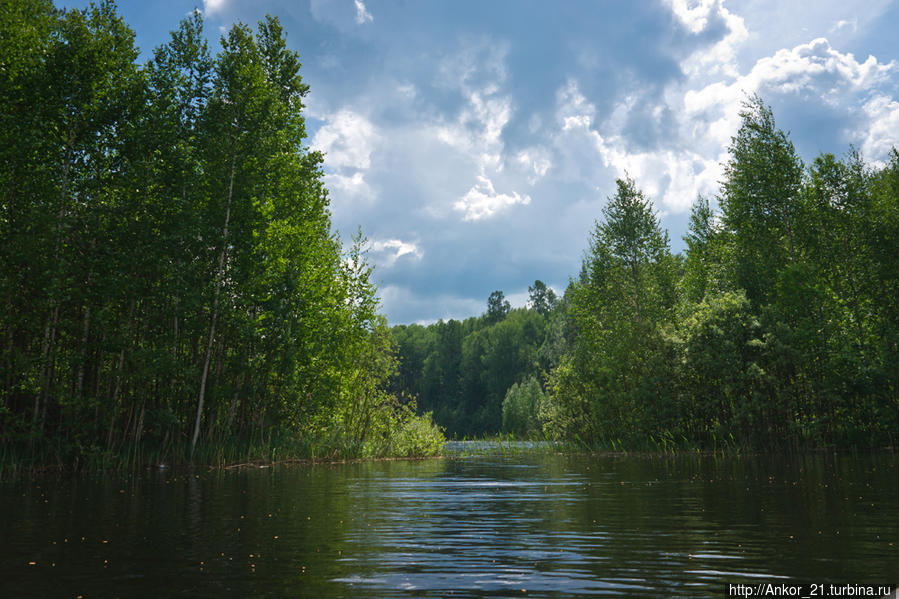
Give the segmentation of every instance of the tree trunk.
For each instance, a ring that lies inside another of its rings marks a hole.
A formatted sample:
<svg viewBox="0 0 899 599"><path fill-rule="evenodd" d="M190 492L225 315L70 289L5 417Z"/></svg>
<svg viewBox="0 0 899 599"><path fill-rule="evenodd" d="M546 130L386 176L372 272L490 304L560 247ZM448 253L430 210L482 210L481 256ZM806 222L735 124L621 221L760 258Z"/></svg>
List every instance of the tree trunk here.
<svg viewBox="0 0 899 599"><path fill-rule="evenodd" d="M191 454L193 454L200 432L201 422L206 390L207 381L215 334L215 330L218 317L218 310L221 288L223 284L224 271L227 254L230 217L236 161L236 153L232 158L225 218L223 233L223 238L214 290L213 309L203 367L194 430L191 445Z"/></svg>
<svg viewBox="0 0 899 599"><path fill-rule="evenodd" d="M89 337L91 320L91 311L90 306L86 306L84 310L83 325L83 329L81 341L81 345L77 378L76 397L81 398L83 393L83 387L86 363L87 361L87 345Z"/></svg>

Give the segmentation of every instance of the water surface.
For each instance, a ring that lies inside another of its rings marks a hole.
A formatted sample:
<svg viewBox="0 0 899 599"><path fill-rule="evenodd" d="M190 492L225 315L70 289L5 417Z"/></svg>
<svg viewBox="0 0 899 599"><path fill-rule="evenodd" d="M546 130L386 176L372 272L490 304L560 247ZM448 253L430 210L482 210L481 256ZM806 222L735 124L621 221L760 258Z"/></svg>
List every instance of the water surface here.
<svg viewBox="0 0 899 599"><path fill-rule="evenodd" d="M112 476L47 479L0 484L0 595L12 597L250 597L316 597L491 596L723 597L723 582L894 582L899 570L899 465L892 454L712 457L492 455L473 457L286 467L194 473L153 470L126 480Z"/></svg>

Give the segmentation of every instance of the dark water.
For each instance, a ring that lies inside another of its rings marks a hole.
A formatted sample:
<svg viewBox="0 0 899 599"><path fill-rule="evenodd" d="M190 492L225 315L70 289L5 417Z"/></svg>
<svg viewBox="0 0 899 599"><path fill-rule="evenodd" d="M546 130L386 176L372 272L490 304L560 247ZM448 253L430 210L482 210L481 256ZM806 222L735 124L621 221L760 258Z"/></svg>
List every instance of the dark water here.
<svg viewBox="0 0 899 599"><path fill-rule="evenodd" d="M0 597L305 597L502 596L723 597L723 582L896 582L899 577L899 462L893 454L843 456L816 454L797 457L602 457L525 455L287 467L188 474L162 470L129 479L107 478L52 479L0 484Z"/></svg>

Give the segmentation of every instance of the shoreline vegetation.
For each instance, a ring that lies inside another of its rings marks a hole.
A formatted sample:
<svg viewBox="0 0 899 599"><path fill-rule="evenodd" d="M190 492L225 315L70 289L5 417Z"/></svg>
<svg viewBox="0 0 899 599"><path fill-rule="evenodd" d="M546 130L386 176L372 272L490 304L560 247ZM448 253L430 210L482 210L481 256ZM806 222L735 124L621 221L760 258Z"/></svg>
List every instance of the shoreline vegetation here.
<svg viewBox="0 0 899 599"><path fill-rule="evenodd" d="M5 453L0 460L0 482L19 480L23 477L38 477L110 475L127 476L154 471L225 472L248 469L262 469L304 466L328 466L377 462L485 458L519 458L527 456L553 455L655 459L674 459L694 457L738 458L746 456L797 456L830 453L834 455L857 454L895 454L897 448L890 446L864 449L852 448L818 447L774 452L750 447L725 446L717 448L683 447L649 444L637 447L617 443L587 447L563 441L520 439L507 434L458 440L449 439L439 451L425 455L390 455L359 457L347 457L336 454L311 457L287 454L279 456L277 451L269 455L257 454L226 457L226 453L219 453L217 457L200 460L172 460L166 461L130 459L143 454L131 453L107 457L106 462L99 458L87 458L77 469L70 463L10 459Z"/></svg>
<svg viewBox="0 0 899 599"><path fill-rule="evenodd" d="M0 303L0 437L4 470L21 463L134 467L146 462L216 463L238 457L427 455L435 453L444 437L427 414L418 414L413 399L387 394L383 385L397 366L387 326L380 310L361 233L346 247L332 228L321 154L308 149L303 109L308 87L301 78L299 54L289 49L279 19L268 16L253 29L239 22L223 35L219 53L210 54L198 10L186 18L145 65L138 64L133 32L108 0L81 9L57 10L49 0L13 0L4 5L0 36Z"/></svg>
<svg viewBox="0 0 899 599"><path fill-rule="evenodd" d="M874 449L895 447L899 420L899 185L899 153L894 147L887 162L870 165L852 148L842 160L825 153L806 166L764 102L755 95L745 100L720 189L713 202L700 195L693 204L684 254L673 254L652 203L629 177L621 178L594 228L580 270L559 298L538 279L530 288L529 307L512 310L499 289L490 296L483 316L428 325L398 325L391 330L399 348L400 370L391 380L393 392L415 395L450 436L476 436L501 432L619 450L654 448L757 451L795 451L821 449Z"/></svg>
<svg viewBox="0 0 899 599"><path fill-rule="evenodd" d="M347 247L333 231L321 154L308 149L303 111L307 87L277 17L266 16L254 30L240 22L224 33L218 55L209 54L199 11L186 18L146 64L138 64L133 32L106 0L82 10L57 10L49 0L9 0L0 23L0 397L0 476L53 467L74 471L133 471L153 464L228 467L246 463L438 456L446 452L446 438L499 437L507 452L528 449L506 435L576 451L742 452L893 448L899 415L899 154L870 165L853 149L842 159L825 153L806 166L759 96L746 98L718 196L694 200L684 254L674 254L651 201L627 175L619 180L588 241L580 271L560 296L539 279L529 289L529 306L513 310L499 289L489 296L485 314L465 320L389 327L380 307L361 231Z"/></svg>

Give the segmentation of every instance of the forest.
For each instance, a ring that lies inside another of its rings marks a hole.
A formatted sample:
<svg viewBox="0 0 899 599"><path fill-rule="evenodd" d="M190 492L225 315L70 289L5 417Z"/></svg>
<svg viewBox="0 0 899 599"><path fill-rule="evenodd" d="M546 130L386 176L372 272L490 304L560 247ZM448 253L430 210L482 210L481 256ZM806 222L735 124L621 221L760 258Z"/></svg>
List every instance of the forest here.
<svg viewBox="0 0 899 599"><path fill-rule="evenodd" d="M894 432L899 426L899 256L899 153L894 149L887 164L871 166L851 147L843 159L824 153L806 166L762 99L754 95L744 102L739 131L732 140L719 193L713 200L701 196L694 200L684 254L674 254L651 201L631 178L620 179L591 235L580 270L559 299L538 280L530 289L528 309L509 310L500 291L490 296L486 313L477 319L392 327L402 365L392 380L396 393L413 395L453 437L502 433L571 441L581 447L613 449L773 449L895 446Z"/></svg>
<svg viewBox="0 0 899 599"><path fill-rule="evenodd" d="M824 153L806 166L762 99L747 97L716 198L695 198L684 253L673 253L651 199L628 177L621 178L597 221L578 272L559 296L539 279L530 286L528 307L512 309L501 290L490 294L485 313L473 318L389 327L380 308L362 233L345 245L332 229L321 154L307 148L303 108L308 89L278 19L268 16L255 28L237 23L223 36L219 53L210 54L199 12L187 17L145 64L139 64L133 33L108 0L81 10L56 10L48 0L9 0L0 13L0 371L0 461L78 463L221 462L242 458L406 456L439 454L445 438L497 434L566 441L587 448L777 448L894 446L899 420L899 262L899 152L883 164L867 164L853 148L840 158Z"/></svg>
<svg viewBox="0 0 899 599"><path fill-rule="evenodd" d="M0 12L0 266L0 437L7 461L33 455L38 462L85 463L197 460L212 462L248 455L353 456L430 454L443 446L439 429L385 391L383 384L396 366L385 318L381 316L361 236L346 248L332 230L320 153L308 150L302 109L308 87L301 78L299 56L287 47L279 20L268 16L255 31L238 23L221 39L221 52L210 55L199 11L185 19L145 65L138 64L133 32L108 1L80 10L57 11L49 1L10 0Z"/></svg>

